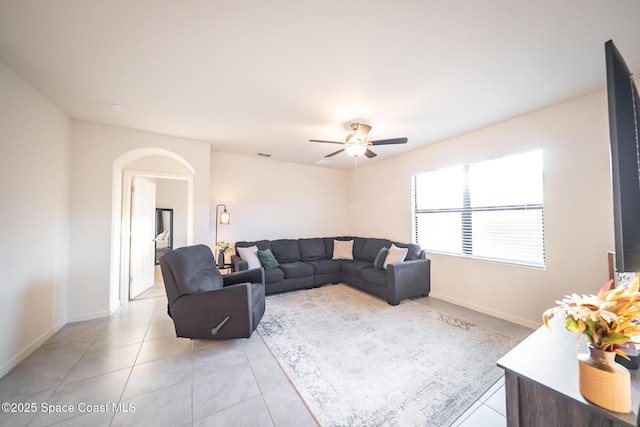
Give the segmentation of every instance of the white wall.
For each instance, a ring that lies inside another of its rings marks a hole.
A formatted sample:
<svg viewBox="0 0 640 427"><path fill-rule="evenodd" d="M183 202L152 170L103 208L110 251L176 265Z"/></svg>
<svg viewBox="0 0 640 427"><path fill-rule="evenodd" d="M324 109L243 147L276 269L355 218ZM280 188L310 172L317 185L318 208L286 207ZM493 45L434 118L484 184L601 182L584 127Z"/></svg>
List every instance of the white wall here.
<svg viewBox="0 0 640 427"><path fill-rule="evenodd" d="M525 115L518 118L359 169L357 181L350 180L351 215L353 235L377 235L403 241L412 240L411 176L416 173L477 160L541 145L544 153L544 200L546 270L520 267L465 258L432 254L432 296L530 326L539 325L542 312L568 293L595 293L608 278L607 251L613 249L613 223L606 96L604 91Z"/></svg>
<svg viewBox="0 0 640 427"><path fill-rule="evenodd" d="M7 372L65 323L67 306L69 206L70 120L0 61L0 161L0 175L2 207L0 211L2 242L0 246L0 258L2 262L2 283L0 287L0 299L3 303L0 316L0 376Z"/></svg>
<svg viewBox="0 0 640 427"><path fill-rule="evenodd" d="M114 163L118 162L136 150L163 149L178 155L191 165L195 174L194 197L194 242L209 243L209 174L210 148L209 144L197 141L82 122L73 122L71 178L72 182L69 282L69 320L73 321L109 315L118 296L118 285L109 282L112 278L111 252L113 217L120 213L112 214L114 183Z"/></svg>
<svg viewBox="0 0 640 427"><path fill-rule="evenodd" d="M216 204L225 204L231 215L229 225L218 225L218 240L231 241L288 238L317 237L348 234L350 230L350 223L348 211L349 199L345 181L349 177L348 172L258 158L211 152L211 241L214 245L215 214Z"/></svg>

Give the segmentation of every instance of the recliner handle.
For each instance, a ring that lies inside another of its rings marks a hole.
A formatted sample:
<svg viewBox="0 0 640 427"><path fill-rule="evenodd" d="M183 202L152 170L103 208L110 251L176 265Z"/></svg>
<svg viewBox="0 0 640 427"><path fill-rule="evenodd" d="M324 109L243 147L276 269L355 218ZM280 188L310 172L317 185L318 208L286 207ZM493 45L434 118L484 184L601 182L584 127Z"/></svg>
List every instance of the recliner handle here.
<svg viewBox="0 0 640 427"><path fill-rule="evenodd" d="M211 334L215 336L218 332L226 323L230 318L230 316L226 316L217 326L212 329L211 330Z"/></svg>

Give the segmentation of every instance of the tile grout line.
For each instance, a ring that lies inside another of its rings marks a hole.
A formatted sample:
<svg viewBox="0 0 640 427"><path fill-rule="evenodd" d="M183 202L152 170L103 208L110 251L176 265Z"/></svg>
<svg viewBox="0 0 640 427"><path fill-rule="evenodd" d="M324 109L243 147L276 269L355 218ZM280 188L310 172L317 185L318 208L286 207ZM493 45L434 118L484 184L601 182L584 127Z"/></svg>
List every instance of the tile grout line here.
<svg viewBox="0 0 640 427"><path fill-rule="evenodd" d="M158 303L157 301L154 305L154 309L149 319L149 323L147 324L147 328L141 342L135 357L132 365L129 369L129 372L123 388L118 399L118 403L123 403L123 397L128 384L131 378L132 373L137 361L143 346L150 327L152 318ZM112 425L116 415L116 413L114 412L109 423L109 427ZM128 302L131 303L131 301Z"/></svg>
<svg viewBox="0 0 640 427"><path fill-rule="evenodd" d="M78 365L89 352L92 347L96 343L98 339L107 328L108 324L105 324L100 333L96 335L91 343L82 354L78 360L73 366L60 381L54 389L50 396L44 402L49 403L51 399L56 393L63 384L70 374ZM35 419L36 419L38 414L35 414L33 418L29 421L28 425L32 424ZM69 420L73 419L80 416L82 414L78 413L79 414L68 419Z"/></svg>
<svg viewBox="0 0 640 427"><path fill-rule="evenodd" d="M264 396L264 392L260 384L257 380L256 373L249 359L246 349L244 345L242 345L243 351L247 360L249 367L256 382L260 391L260 395L261 399L266 408L273 426L276 426L275 420L271 410L267 404ZM252 332L257 334L257 331Z"/></svg>

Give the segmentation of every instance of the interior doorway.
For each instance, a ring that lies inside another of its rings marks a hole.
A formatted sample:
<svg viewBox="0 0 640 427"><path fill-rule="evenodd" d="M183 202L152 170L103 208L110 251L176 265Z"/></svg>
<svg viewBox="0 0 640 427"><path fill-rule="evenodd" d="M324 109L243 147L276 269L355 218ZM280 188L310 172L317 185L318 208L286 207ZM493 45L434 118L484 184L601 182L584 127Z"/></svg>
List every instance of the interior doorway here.
<svg viewBox="0 0 640 427"><path fill-rule="evenodd" d="M120 305L139 295L139 291L147 287L131 289L134 282L132 274L136 271L131 269L132 252L129 243L136 231L132 218L132 203L133 197L132 184L136 178L142 178L153 181L156 185L156 201L162 200L161 193L157 191L164 184L174 188L172 197L176 199L175 192L180 192L180 205L174 205L174 234L173 241L174 247L185 246L193 243L193 175L174 174L125 169L123 175L122 207L121 222L120 226L121 234L120 283ZM148 267L150 268L153 286L157 277L157 272L155 268L155 251L152 238L148 239L151 250L151 255ZM155 217L155 207L151 217Z"/></svg>
<svg viewBox="0 0 640 427"><path fill-rule="evenodd" d="M112 314L121 304L125 304L129 301L130 257L131 185L134 176L138 176L157 179L182 181L186 188L186 205L184 216L187 230L183 233L185 245L190 245L194 243L195 220L195 176L196 172L192 165L181 156L172 151L156 147L145 147L132 150L121 155L113 162L111 244L109 302L109 310Z"/></svg>
<svg viewBox="0 0 640 427"><path fill-rule="evenodd" d="M137 227L147 227L147 223L143 221L134 222L133 211L133 205L135 198L134 183L140 179L152 182L155 186L153 211L145 215L151 215L151 229L155 231L155 213L156 207L166 208L170 205L173 210L173 235L172 240L174 248L193 244L193 203L192 199L193 187L193 176L155 172L149 172L126 169L124 173L123 209L121 226L123 247L122 246L121 279L121 304L134 299L147 289L151 288L157 280L159 271L155 269L155 249L153 243L155 236L150 235L146 238L152 251L151 256L142 260L139 255L132 250L133 246L125 244L132 241L139 231ZM146 270L147 280L145 285L137 285L136 266ZM142 261L144 265L134 264Z"/></svg>

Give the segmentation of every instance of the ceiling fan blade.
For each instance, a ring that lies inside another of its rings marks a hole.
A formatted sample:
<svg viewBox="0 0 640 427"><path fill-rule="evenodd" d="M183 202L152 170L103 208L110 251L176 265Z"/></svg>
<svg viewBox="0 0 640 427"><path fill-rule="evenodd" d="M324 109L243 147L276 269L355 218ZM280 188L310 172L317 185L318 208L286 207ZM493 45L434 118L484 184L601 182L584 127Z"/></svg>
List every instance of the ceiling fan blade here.
<svg viewBox="0 0 640 427"><path fill-rule="evenodd" d="M372 158L377 156L378 155L369 149L367 149L365 153L365 156L369 158Z"/></svg>
<svg viewBox="0 0 640 427"><path fill-rule="evenodd" d="M407 143L408 140L405 136L401 138L386 139L384 140L370 141L371 145L385 145L398 144L402 144Z"/></svg>
<svg viewBox="0 0 640 427"><path fill-rule="evenodd" d="M340 144L344 144L344 142L329 141L323 140L319 140L311 139L310 142L327 143Z"/></svg>
<svg viewBox="0 0 640 427"><path fill-rule="evenodd" d="M344 151L344 149L340 149L342 150L339 150L325 156L324 157L326 158L331 157L340 153Z"/></svg>

